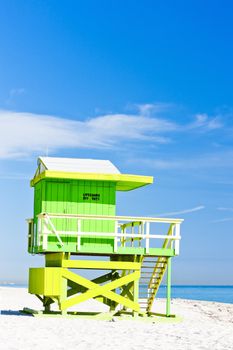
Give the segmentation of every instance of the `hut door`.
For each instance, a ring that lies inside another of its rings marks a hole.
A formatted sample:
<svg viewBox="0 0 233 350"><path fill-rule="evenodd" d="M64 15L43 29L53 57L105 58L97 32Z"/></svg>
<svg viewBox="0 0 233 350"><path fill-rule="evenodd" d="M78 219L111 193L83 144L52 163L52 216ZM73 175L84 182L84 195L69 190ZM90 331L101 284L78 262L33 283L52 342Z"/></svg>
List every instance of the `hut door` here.
<svg viewBox="0 0 233 350"><path fill-rule="evenodd" d="M70 212L70 182L66 181L62 182L48 181L46 183L46 209L45 211L49 214L69 214ZM69 219L64 218L61 218L57 219L52 219L52 221L57 231L61 231L65 233L65 232L69 230Z"/></svg>

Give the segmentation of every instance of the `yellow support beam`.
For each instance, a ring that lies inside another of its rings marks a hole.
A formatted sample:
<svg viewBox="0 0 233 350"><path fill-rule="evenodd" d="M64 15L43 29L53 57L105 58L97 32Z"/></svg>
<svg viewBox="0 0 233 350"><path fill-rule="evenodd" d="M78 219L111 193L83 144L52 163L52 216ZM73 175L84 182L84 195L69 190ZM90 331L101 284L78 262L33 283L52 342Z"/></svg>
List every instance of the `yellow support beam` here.
<svg viewBox="0 0 233 350"><path fill-rule="evenodd" d="M106 297L135 311L139 312L139 307L138 303L134 302L115 293L112 290L136 280L140 279L140 271L136 271L126 276L122 277L107 284L100 286L83 277L76 274L65 269L63 269L62 276L72 281L89 289L88 291L83 293L80 295L61 301L60 306L61 310L64 310L72 306L85 301L91 298L101 295Z"/></svg>
<svg viewBox="0 0 233 350"><path fill-rule="evenodd" d="M62 267L65 268L87 269L91 269L112 270L140 270L141 266L141 264L140 263L132 262L112 261L104 261L84 260L62 260Z"/></svg>

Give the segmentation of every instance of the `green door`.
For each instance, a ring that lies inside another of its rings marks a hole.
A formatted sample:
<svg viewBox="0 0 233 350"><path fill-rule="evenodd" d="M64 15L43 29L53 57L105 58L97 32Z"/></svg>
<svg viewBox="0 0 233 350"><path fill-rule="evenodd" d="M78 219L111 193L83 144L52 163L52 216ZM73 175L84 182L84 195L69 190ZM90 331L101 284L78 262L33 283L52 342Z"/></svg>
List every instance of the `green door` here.
<svg viewBox="0 0 233 350"><path fill-rule="evenodd" d="M44 211L49 214L70 214L70 181L46 181ZM53 218L51 220L55 228L62 240L65 245L68 244L68 237L67 233L70 229L70 220L66 218ZM48 241L50 245L51 244L60 245L55 234L50 235ZM49 244L48 246L49 251Z"/></svg>
<svg viewBox="0 0 233 350"><path fill-rule="evenodd" d="M78 180L80 181L73 181L71 189L71 210L72 214L83 215L94 215L115 216L115 198L116 186L113 182ZM97 252L101 252L106 249L113 248L114 240L109 237L92 235L88 236L83 236L81 239L81 249L84 251ZM96 232L113 233L115 229L115 225L114 221L104 220L85 220L81 220L81 231L94 233ZM77 230L77 221L72 225L75 230Z"/></svg>

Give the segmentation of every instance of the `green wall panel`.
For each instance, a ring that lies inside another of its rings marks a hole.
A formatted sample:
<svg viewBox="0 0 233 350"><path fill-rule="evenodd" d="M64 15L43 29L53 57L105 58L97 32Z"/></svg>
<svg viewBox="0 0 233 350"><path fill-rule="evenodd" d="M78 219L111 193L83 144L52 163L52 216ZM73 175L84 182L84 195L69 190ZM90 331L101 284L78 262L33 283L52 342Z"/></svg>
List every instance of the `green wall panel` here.
<svg viewBox="0 0 233 350"><path fill-rule="evenodd" d="M57 213L62 214L91 215L115 215L116 184L112 182L102 181L76 180L43 180L35 185L34 214L35 223L37 221L36 217L39 213L43 212L55 214ZM61 237L65 247L65 251L72 251L76 244L76 238L68 234L68 231L73 231L77 232L77 219L54 219L52 221L57 230L67 233ZM102 220L82 220L81 225L81 230L85 232L114 232L114 221ZM96 247L97 251L107 246L113 246L113 239L109 237L89 236L81 237L81 245L86 248L91 248ZM59 247L56 237L51 235L48 240L48 250L54 251L54 246Z"/></svg>

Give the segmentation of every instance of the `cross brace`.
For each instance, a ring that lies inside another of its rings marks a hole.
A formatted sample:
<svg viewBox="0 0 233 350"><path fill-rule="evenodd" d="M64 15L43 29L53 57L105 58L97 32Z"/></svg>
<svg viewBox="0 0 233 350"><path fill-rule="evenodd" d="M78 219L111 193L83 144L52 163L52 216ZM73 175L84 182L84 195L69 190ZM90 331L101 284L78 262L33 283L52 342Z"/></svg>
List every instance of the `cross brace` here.
<svg viewBox="0 0 233 350"><path fill-rule="evenodd" d="M70 307L77 304L85 301L91 298L99 297L100 295L114 301L118 304L120 304L133 310L134 311L138 312L140 308L137 302L130 300L127 298L112 291L112 290L123 286L139 279L140 277L140 271L136 271L129 274L125 276L118 278L111 282L101 286L94 282L89 280L66 269L62 269L62 277L84 287L88 289L88 290L81 294L67 299L60 300L60 309L65 310Z"/></svg>

